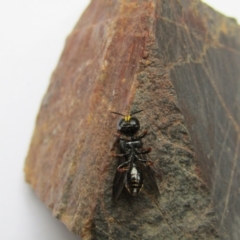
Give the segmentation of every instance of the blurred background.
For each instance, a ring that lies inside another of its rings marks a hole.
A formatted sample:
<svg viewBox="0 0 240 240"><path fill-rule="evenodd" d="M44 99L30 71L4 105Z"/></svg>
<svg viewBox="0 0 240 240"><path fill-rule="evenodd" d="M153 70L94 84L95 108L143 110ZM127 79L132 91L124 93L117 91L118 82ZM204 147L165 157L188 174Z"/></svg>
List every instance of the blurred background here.
<svg viewBox="0 0 240 240"><path fill-rule="evenodd" d="M0 10L0 131L0 187L1 191L0 204L1 208L0 221L0 239L5 240L73 240L79 238L68 231L62 223L52 217L51 212L40 202L31 189L24 181L24 176L23 172L24 160L27 153L35 123L35 119L43 96L47 89L50 77L57 64L59 58L63 49L66 37L71 31L90 0L53 0L49 1L45 0L9 0L2 2ZM240 23L240 2L236 0L207 0L203 1L225 15L236 18Z"/></svg>

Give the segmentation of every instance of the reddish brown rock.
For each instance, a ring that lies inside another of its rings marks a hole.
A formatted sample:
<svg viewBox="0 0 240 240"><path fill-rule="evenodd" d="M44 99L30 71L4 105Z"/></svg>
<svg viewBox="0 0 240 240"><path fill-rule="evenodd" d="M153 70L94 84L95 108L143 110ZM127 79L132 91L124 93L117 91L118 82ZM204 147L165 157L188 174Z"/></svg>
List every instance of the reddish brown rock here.
<svg viewBox="0 0 240 240"><path fill-rule="evenodd" d="M239 219L237 181L239 165L239 67L239 28L235 22L217 13L197 0L166 1L154 0L113 1L93 0L68 38L61 58L51 80L49 88L42 103L25 166L26 179L31 185L39 197L68 228L84 239L218 239L218 228L220 225L227 239L237 239ZM152 147L151 157L155 162L155 168L161 168L163 180L157 182L161 195L157 200L145 186L139 196L133 197L123 193L114 204L111 199L112 183L117 165L116 160L108 155L110 146L114 140L117 118L109 110L125 113L136 109L145 109L138 115L143 129L147 129L150 133L144 140L145 145ZM211 195L217 210L217 222L212 206ZM206 186L210 186L210 193Z"/></svg>

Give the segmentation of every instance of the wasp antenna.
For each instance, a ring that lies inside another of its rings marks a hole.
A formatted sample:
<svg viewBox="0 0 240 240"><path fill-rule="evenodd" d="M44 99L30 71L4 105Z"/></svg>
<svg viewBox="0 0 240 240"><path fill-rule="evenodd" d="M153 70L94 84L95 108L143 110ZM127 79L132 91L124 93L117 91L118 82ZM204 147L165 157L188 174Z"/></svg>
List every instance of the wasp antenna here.
<svg viewBox="0 0 240 240"><path fill-rule="evenodd" d="M136 111L130 114L131 116L138 113L143 111L144 110L139 110L137 111Z"/></svg>
<svg viewBox="0 0 240 240"><path fill-rule="evenodd" d="M110 111L111 113L123 116L126 116L122 114L117 112Z"/></svg>

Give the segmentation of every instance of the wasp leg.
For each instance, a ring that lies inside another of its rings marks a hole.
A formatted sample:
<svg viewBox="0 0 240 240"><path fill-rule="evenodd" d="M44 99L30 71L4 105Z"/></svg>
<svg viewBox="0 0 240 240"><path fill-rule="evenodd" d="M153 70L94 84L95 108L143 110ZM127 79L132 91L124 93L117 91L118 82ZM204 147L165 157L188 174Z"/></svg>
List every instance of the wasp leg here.
<svg viewBox="0 0 240 240"><path fill-rule="evenodd" d="M128 161L127 161L121 164L117 167L117 171L122 172L129 170L128 169L128 165L127 167L123 167L127 165L132 161L130 160Z"/></svg>
<svg viewBox="0 0 240 240"><path fill-rule="evenodd" d="M125 137L127 136L122 135L119 133L115 133L114 135L119 139L127 141L130 141L132 139L129 137Z"/></svg>
<svg viewBox="0 0 240 240"><path fill-rule="evenodd" d="M123 173L121 172L127 171L130 169L127 167L124 168L117 168L117 171Z"/></svg>
<svg viewBox="0 0 240 240"><path fill-rule="evenodd" d="M121 154L111 153L111 156L114 157L123 157L127 155L128 154Z"/></svg>
<svg viewBox="0 0 240 240"><path fill-rule="evenodd" d="M140 149L140 151L136 151L138 155L139 154L146 154L150 153L152 149L150 148L144 148Z"/></svg>
<svg viewBox="0 0 240 240"><path fill-rule="evenodd" d="M154 162L150 160L148 160L140 159L136 154L136 158L140 161L145 163L147 163L145 164L149 166L154 164Z"/></svg>
<svg viewBox="0 0 240 240"><path fill-rule="evenodd" d="M146 165L150 166L154 165L154 162L149 160L147 160L146 163Z"/></svg>
<svg viewBox="0 0 240 240"><path fill-rule="evenodd" d="M138 140L144 137L148 134L148 130L144 130L141 134L134 137L135 140Z"/></svg>

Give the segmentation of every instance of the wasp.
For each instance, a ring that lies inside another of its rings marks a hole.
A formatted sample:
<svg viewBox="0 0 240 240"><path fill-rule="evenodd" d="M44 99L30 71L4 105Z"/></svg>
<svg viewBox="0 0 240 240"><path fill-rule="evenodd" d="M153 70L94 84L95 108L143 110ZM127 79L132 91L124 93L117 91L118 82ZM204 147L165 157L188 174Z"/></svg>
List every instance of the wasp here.
<svg viewBox="0 0 240 240"><path fill-rule="evenodd" d="M144 148L143 146L142 139L146 136L148 132L146 130L139 134L138 133L140 129L140 123L138 119L134 115L144 110L139 110L127 115L122 114L117 112L111 112L111 113L123 116L119 121L118 120L116 138L111 149L112 152L115 147L119 148L118 149L118 153L113 153L112 156L118 158L118 166L114 177L112 195L113 201L117 200L123 190L124 186L132 196L137 196L141 190L143 186L144 179L148 178L150 185L157 195L159 194L158 188L152 167L153 161L146 158L147 154L151 152L151 148Z"/></svg>

